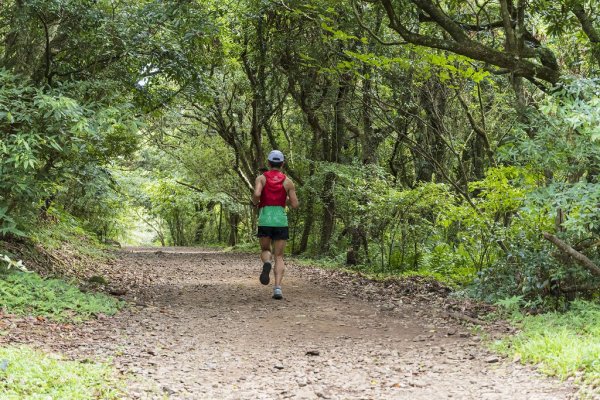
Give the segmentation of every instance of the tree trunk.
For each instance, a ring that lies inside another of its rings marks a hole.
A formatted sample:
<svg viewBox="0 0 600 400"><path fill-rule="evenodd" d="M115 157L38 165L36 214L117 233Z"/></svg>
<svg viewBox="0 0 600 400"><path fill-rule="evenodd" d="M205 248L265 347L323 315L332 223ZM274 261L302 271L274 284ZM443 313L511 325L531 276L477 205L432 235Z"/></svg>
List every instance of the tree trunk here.
<svg viewBox="0 0 600 400"><path fill-rule="evenodd" d="M229 218L229 223L230 227L229 238L228 242L230 246L235 246L238 242L238 232L240 220L240 216L238 214L234 213L230 213Z"/></svg>
<svg viewBox="0 0 600 400"><path fill-rule="evenodd" d="M308 245L309 238L314 224L314 200L313 196L309 196L306 203L305 210L304 226L299 247L295 253L300 254L306 252Z"/></svg>
<svg viewBox="0 0 600 400"><path fill-rule="evenodd" d="M323 189L322 199L323 203L323 208L321 230L320 244L319 249L321 254L329 253L330 247L330 241L332 237L335 223L335 202L333 190L336 176L333 172L326 173Z"/></svg>
<svg viewBox="0 0 600 400"><path fill-rule="evenodd" d="M583 254L579 252L569 245L557 237L549 233L543 232L542 234L544 238L552 243L561 251L572 258L579 264L588 270L592 274L596 276L600 276L600 268L591 261L588 257Z"/></svg>
<svg viewBox="0 0 600 400"><path fill-rule="evenodd" d="M421 148L428 153L431 158L442 164L445 157L445 145L442 139L445 130L443 120L446 111L447 99L447 94L445 88L437 78L431 78L428 82L420 91L419 102L427 117L422 119L419 124L419 133L416 140ZM430 182L433 180L435 169L431 162L423 158L415 152L412 153L415 160L415 175L417 181L426 182Z"/></svg>
<svg viewBox="0 0 600 400"><path fill-rule="evenodd" d="M362 226L358 227L352 227L346 228L346 232L350 238L350 246L347 252L346 259L346 265L357 265L362 262L362 258L360 255L360 249L362 244L366 242L366 235Z"/></svg>
<svg viewBox="0 0 600 400"><path fill-rule="evenodd" d="M571 6L571 10L581 24L582 29L588 38L590 42L592 56L595 62L600 65L600 32L594 25L594 21L586 12L584 8L584 0L573 0L570 2Z"/></svg>
<svg viewBox="0 0 600 400"><path fill-rule="evenodd" d="M223 212L223 206L221 203L219 206L219 214L218 233L218 243L222 243L222 230Z"/></svg>

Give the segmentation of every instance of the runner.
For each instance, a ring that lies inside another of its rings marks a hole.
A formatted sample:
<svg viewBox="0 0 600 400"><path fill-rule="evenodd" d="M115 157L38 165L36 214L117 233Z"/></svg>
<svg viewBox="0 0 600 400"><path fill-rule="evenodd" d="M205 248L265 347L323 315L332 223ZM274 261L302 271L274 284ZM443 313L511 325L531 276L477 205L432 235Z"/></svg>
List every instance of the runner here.
<svg viewBox="0 0 600 400"><path fill-rule="evenodd" d="M261 249L261 259L263 266L259 281L264 285L268 285L270 281L270 273L272 266L272 255L274 255L274 285L273 298L279 300L283 298L281 286L285 268L283 257L287 239L289 238L288 221L285 208L287 203L293 208L297 208L299 204L293 182L281 172L284 162L284 154L278 150L272 150L268 156L268 162L270 169L256 178L255 187L252 199L253 204L259 206L258 233Z"/></svg>

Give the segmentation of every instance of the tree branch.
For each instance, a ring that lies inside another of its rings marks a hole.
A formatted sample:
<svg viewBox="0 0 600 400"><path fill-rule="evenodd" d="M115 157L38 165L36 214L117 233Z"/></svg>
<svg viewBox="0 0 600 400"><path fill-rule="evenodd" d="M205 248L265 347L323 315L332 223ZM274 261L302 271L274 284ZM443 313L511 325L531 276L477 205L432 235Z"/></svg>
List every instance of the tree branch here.
<svg viewBox="0 0 600 400"><path fill-rule="evenodd" d="M592 45L592 53L598 63L600 63L600 35L599 31L595 28L592 21L589 17L585 11L581 0L572 1L571 10L581 24L582 29L590 41Z"/></svg>
<svg viewBox="0 0 600 400"><path fill-rule="evenodd" d="M51 70L52 56L50 42L50 35L48 25L42 15L38 13L37 15L42 24L44 29L45 39L45 71L44 76L46 79L48 85L50 86L52 82L52 75L50 71Z"/></svg>
<svg viewBox="0 0 600 400"><path fill-rule="evenodd" d="M486 154L492 164L494 163L494 157L487 134L485 130L475 119L469 109L465 101L457 90L457 97L462 107L466 114L468 120L472 128L475 132L482 140L485 148Z"/></svg>
<svg viewBox="0 0 600 400"><path fill-rule="evenodd" d="M429 15L439 25L456 41L460 43L465 42L469 42L471 41L461 27L455 22L438 7L428 0L411 0L414 4Z"/></svg>
<svg viewBox="0 0 600 400"><path fill-rule="evenodd" d="M579 264L585 268L591 273L596 276L600 276L600 268L591 261L588 257L581 253L577 251L566 243L557 237L551 234L546 232L541 232L544 238L549 241L553 244L560 250L571 257Z"/></svg>
<svg viewBox="0 0 600 400"><path fill-rule="evenodd" d="M391 0L379 0L388 15L390 27L398 33L403 39L412 44L447 51L458 54L502 68L508 69L516 76L521 76L529 78L538 78L554 84L559 80L560 76L559 70L546 65L541 65L524 58L530 58L536 56L532 49L523 49L524 53L517 57L512 52L512 42L506 46L508 51L500 51L470 39L464 32L460 34L457 29L463 31L458 24L453 21L431 2L423 0L412 0L412 3L424 11L428 12L429 16L433 18L438 25L449 33L454 40L425 35L413 32L401 23L395 11ZM514 33L509 19L508 24L509 33Z"/></svg>
<svg viewBox="0 0 600 400"><path fill-rule="evenodd" d="M372 37L378 42L383 45L387 46L394 45L403 45L408 43L405 41L391 41L393 42L386 41L381 38L369 27L365 24L359 14L357 6L355 0L353 0L352 3L354 14L360 27L366 30L370 35Z"/></svg>
<svg viewBox="0 0 600 400"><path fill-rule="evenodd" d="M189 188L195 191L200 193L204 193L205 192L201 189L197 187L187 183L178 180L174 181L179 184Z"/></svg>

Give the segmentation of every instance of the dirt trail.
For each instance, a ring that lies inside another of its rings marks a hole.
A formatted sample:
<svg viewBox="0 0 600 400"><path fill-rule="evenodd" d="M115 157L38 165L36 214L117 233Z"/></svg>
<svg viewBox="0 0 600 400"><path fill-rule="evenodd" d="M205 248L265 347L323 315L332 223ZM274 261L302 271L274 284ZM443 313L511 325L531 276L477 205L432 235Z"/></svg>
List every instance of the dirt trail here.
<svg viewBox="0 0 600 400"><path fill-rule="evenodd" d="M133 398L213 399L506 399L576 399L573 388L539 376L529 369L507 361L494 359L482 346L478 337L455 321L442 318L440 311L412 299L382 296L380 301L365 301L356 292L369 289L320 282L327 274L300 267L289 266L284 282L284 301L271 300L271 288L258 283L259 264L253 256L192 249L155 249L134 248L124 249L113 273L137 281L126 297L134 306L114 317L91 321L80 326L35 329L35 321L21 333L16 328L10 335L12 341L40 343L78 358L111 358L120 370L134 373L139 379L131 384L130 393Z"/></svg>

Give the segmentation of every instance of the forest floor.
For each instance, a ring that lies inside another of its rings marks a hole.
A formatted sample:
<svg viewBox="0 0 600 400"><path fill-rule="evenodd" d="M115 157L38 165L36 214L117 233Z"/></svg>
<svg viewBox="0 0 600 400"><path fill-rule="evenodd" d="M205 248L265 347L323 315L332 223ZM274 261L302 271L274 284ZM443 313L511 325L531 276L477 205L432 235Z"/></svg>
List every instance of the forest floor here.
<svg viewBox="0 0 600 400"><path fill-rule="evenodd" d="M284 281L284 300L271 299L272 289L257 282L261 266L256 256L186 248L127 248L120 251L118 261L103 271L112 283L126 289L129 306L115 317L104 317L78 324L60 324L33 318L14 319L0 342L15 344L22 343L65 354L75 359L110 360L119 370L129 374L129 393L132 398L215 399L543 399L571 399L579 397L571 383L546 378L512 360L503 359L489 352L483 342L510 329L500 323L477 329L461 320L479 316L488 310L449 299L442 286L426 281L409 281L393 284L372 282L358 276L289 264Z"/></svg>

